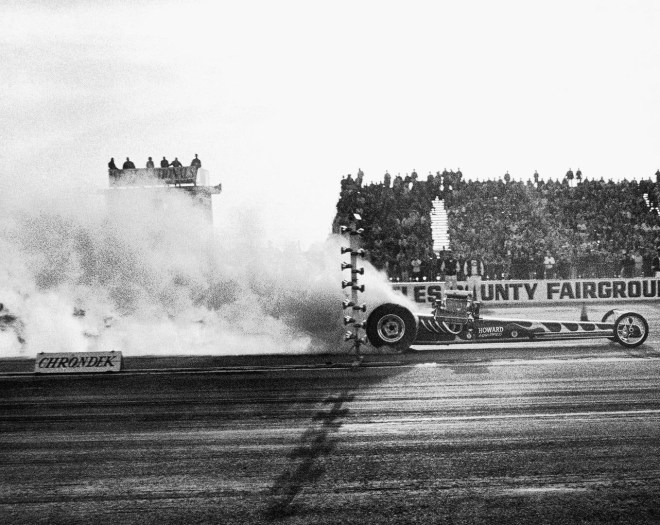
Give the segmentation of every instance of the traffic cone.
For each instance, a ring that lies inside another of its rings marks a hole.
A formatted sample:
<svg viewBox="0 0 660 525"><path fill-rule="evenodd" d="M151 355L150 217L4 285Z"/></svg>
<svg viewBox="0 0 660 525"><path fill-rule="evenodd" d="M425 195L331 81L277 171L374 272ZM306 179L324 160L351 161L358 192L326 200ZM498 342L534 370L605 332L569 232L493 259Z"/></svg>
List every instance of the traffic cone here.
<svg viewBox="0 0 660 525"><path fill-rule="evenodd" d="M583 303L582 305L580 317L580 321L589 321L586 307L586 303Z"/></svg>

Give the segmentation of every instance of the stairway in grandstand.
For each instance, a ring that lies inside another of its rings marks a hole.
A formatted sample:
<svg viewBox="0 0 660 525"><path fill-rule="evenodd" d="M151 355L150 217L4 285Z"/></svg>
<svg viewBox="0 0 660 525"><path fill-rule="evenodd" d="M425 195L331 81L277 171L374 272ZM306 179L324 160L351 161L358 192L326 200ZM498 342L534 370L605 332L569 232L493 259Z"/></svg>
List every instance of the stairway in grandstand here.
<svg viewBox="0 0 660 525"><path fill-rule="evenodd" d="M643 198L646 204L650 211L653 211L658 212L658 207L654 205L650 202L649 195L648 193L644 193L643 196Z"/></svg>
<svg viewBox="0 0 660 525"><path fill-rule="evenodd" d="M448 230L448 221L447 210L446 212L444 201L437 197L433 202L433 207L431 211L431 225L433 244L433 249L436 253L450 248L450 242Z"/></svg>

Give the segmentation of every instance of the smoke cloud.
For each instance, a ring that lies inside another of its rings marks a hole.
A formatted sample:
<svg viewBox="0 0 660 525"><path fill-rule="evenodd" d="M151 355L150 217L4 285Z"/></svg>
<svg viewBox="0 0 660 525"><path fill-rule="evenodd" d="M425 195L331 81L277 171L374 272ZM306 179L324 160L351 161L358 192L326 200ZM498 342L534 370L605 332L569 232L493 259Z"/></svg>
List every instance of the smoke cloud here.
<svg viewBox="0 0 660 525"><path fill-rule="evenodd" d="M174 354L345 353L351 346L342 341L343 331L341 301L346 297L339 284L351 274L341 270L340 246L348 242L333 236L303 252L296 248L282 249L269 245L253 213L243 208L224 208L220 225L211 226L209 212L181 190L109 190L104 192L68 190L51 183L27 187L24 179L19 185L6 180L0 189L0 302L23 322L26 344L22 347L10 329L0 333L0 357L60 351L117 350L129 355ZM406 301L392 291L384 276L365 263L365 275L359 277L367 290L363 297L369 308L386 301ZM216 197L223 207L223 195Z"/></svg>

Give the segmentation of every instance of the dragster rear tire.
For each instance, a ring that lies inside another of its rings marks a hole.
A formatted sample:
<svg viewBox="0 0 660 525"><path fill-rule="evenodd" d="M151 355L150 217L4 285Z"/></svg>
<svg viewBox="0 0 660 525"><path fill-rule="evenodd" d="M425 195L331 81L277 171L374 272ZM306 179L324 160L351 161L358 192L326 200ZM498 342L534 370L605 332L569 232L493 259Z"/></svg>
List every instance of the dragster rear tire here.
<svg viewBox="0 0 660 525"><path fill-rule="evenodd" d="M415 339L417 334L417 319L413 313L408 309L400 305L392 303L386 303L376 308L368 317L366 325L366 333L370 343L377 348L382 346L386 346L394 349L399 352L404 352L411 346Z"/></svg>
<svg viewBox="0 0 660 525"><path fill-rule="evenodd" d="M616 320L614 324L614 340L618 343L627 348L634 348L644 343L648 336L649 330L648 324L646 320L642 315L632 312L627 312L620 315Z"/></svg>

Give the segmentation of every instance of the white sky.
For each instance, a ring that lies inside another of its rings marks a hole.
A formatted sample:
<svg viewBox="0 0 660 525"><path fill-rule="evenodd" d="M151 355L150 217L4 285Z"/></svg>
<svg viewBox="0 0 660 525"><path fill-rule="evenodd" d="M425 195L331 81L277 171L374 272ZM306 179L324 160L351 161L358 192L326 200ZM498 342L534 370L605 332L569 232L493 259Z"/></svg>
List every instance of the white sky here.
<svg viewBox="0 0 660 525"><path fill-rule="evenodd" d="M172 2L148 1L4 1L0 6L0 64L0 177L46 177L66 183L103 184L110 156L120 164L127 155L141 168L148 157L173 159L176 155L187 165L195 152L224 186L223 203L251 209L265 229L264 239L298 238L305 244L328 235L342 175L363 169L367 180L380 180L387 169L391 174L460 168L468 178L498 177L508 170L514 178L528 178L537 169L542 177L556 178L579 167L587 177L650 177L660 166L660 1L593 1L437 1L421 2L299 1Z"/></svg>

